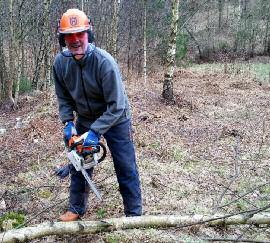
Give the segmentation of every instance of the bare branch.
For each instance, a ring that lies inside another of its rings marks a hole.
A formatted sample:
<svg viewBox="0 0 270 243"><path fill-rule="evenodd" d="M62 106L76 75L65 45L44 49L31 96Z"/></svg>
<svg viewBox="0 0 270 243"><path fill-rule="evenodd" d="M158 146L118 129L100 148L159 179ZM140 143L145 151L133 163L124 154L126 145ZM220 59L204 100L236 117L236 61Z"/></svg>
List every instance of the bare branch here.
<svg viewBox="0 0 270 243"><path fill-rule="evenodd" d="M87 221L65 222L48 222L37 225L24 228L11 230L4 233L0 234L0 238L3 243L14 242L23 242L47 236L52 235L63 235L70 234L74 235L85 234L96 234L102 232L108 232L122 229L147 228L151 227L153 228L176 227L185 227L204 223L212 226L216 225L249 224L266 224L270 225L270 213L262 213L260 214L248 215L246 214L230 216L230 217L222 215L186 215L188 216L173 215L147 216L131 217L113 218L100 221Z"/></svg>

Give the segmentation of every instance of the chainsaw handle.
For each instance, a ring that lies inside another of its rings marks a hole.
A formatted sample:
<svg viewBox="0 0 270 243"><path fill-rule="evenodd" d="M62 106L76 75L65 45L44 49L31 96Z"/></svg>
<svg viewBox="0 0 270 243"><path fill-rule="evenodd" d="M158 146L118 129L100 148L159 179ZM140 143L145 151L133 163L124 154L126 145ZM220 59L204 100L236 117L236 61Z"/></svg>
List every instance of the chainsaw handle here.
<svg viewBox="0 0 270 243"><path fill-rule="evenodd" d="M100 142L96 145L102 147L103 151L103 152L102 156L98 159L98 163L99 163L104 160L107 154L107 151L105 145L102 143ZM81 141L75 142L69 147L70 151L77 148L78 145L81 145L82 146L84 141L83 140L79 140ZM89 146L87 147L91 147L93 146ZM95 146L94 144L93 148Z"/></svg>
<svg viewBox="0 0 270 243"><path fill-rule="evenodd" d="M100 142L99 141L98 146L100 146L101 147L103 151L102 156L98 159L98 163L99 163L105 159L107 154L107 150L104 144Z"/></svg>
<svg viewBox="0 0 270 243"><path fill-rule="evenodd" d="M98 144L101 148L102 146L103 152L103 153L101 157L101 158L98 159L98 163L99 163L104 160L107 154L107 151L105 145L103 143L99 142Z"/></svg>
<svg viewBox="0 0 270 243"><path fill-rule="evenodd" d="M107 151L105 145L102 143L100 142L96 145L95 145L83 147L82 152L83 154L83 149L84 149L88 150L86 149L90 147L90 149L91 147L93 152L91 152L92 154L100 152L100 147L102 148L103 152L101 156L97 161L97 163L99 163L104 160L107 154Z"/></svg>
<svg viewBox="0 0 270 243"><path fill-rule="evenodd" d="M82 141L76 142L72 144L69 148L71 150L75 149L78 145L82 145L83 143L83 139Z"/></svg>

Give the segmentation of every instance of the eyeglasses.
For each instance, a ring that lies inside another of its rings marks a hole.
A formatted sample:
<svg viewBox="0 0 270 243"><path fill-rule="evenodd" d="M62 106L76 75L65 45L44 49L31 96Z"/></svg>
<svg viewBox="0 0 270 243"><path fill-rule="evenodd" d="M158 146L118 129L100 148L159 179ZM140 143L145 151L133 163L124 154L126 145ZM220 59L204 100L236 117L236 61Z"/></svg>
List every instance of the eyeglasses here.
<svg viewBox="0 0 270 243"><path fill-rule="evenodd" d="M64 37L66 41L73 41L77 39L81 39L85 37L86 32L84 31L82 32L74 33L64 34Z"/></svg>

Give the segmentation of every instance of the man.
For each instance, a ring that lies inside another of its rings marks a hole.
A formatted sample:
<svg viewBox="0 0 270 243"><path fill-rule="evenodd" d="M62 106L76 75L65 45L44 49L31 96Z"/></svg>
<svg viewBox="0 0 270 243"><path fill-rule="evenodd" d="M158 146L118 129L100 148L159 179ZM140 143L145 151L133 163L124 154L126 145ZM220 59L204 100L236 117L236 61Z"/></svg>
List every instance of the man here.
<svg viewBox="0 0 270 243"><path fill-rule="evenodd" d="M142 212L141 194L139 177L136 163L134 147L132 139L131 122L128 100L125 91L118 66L112 56L105 51L94 46L91 42L93 37L89 21L85 13L77 9L69 9L63 15L59 23L59 42L62 47L66 46L67 50L62 51L56 57L53 67L53 71L55 82L55 88L58 101L60 118L64 125L64 140L67 142L74 134L85 135L83 146L97 145L101 135L105 138L112 155L115 170L121 194L123 199L125 216L139 216ZM60 216L60 220L65 221L71 221L76 220L86 213L89 190L88 185L81 172L77 172L72 166L70 173L71 177L69 207L66 213ZM92 172L88 171L90 177Z"/></svg>

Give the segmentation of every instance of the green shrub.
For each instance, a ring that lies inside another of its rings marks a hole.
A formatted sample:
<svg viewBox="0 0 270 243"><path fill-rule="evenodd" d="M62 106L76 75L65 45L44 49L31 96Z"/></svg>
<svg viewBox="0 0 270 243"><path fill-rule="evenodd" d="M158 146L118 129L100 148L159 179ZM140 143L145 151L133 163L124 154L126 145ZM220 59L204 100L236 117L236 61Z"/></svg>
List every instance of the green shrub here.
<svg viewBox="0 0 270 243"><path fill-rule="evenodd" d="M177 36L176 43L176 61L180 60L184 58L185 58L186 55L188 50L187 46L188 42L188 38L187 34L183 33L181 33Z"/></svg>
<svg viewBox="0 0 270 243"><path fill-rule="evenodd" d="M225 41L220 41L218 44L218 50L224 51L228 51L230 48L229 44Z"/></svg>
<svg viewBox="0 0 270 243"><path fill-rule="evenodd" d="M20 94L31 91L32 89L31 85L31 81L28 79L24 77L21 77L20 80L19 92ZM13 93L15 93L15 89L16 83L14 83L13 88Z"/></svg>
<svg viewBox="0 0 270 243"><path fill-rule="evenodd" d="M20 93L23 93L28 92L32 90L31 81L28 79L24 77L21 77L20 82Z"/></svg>

